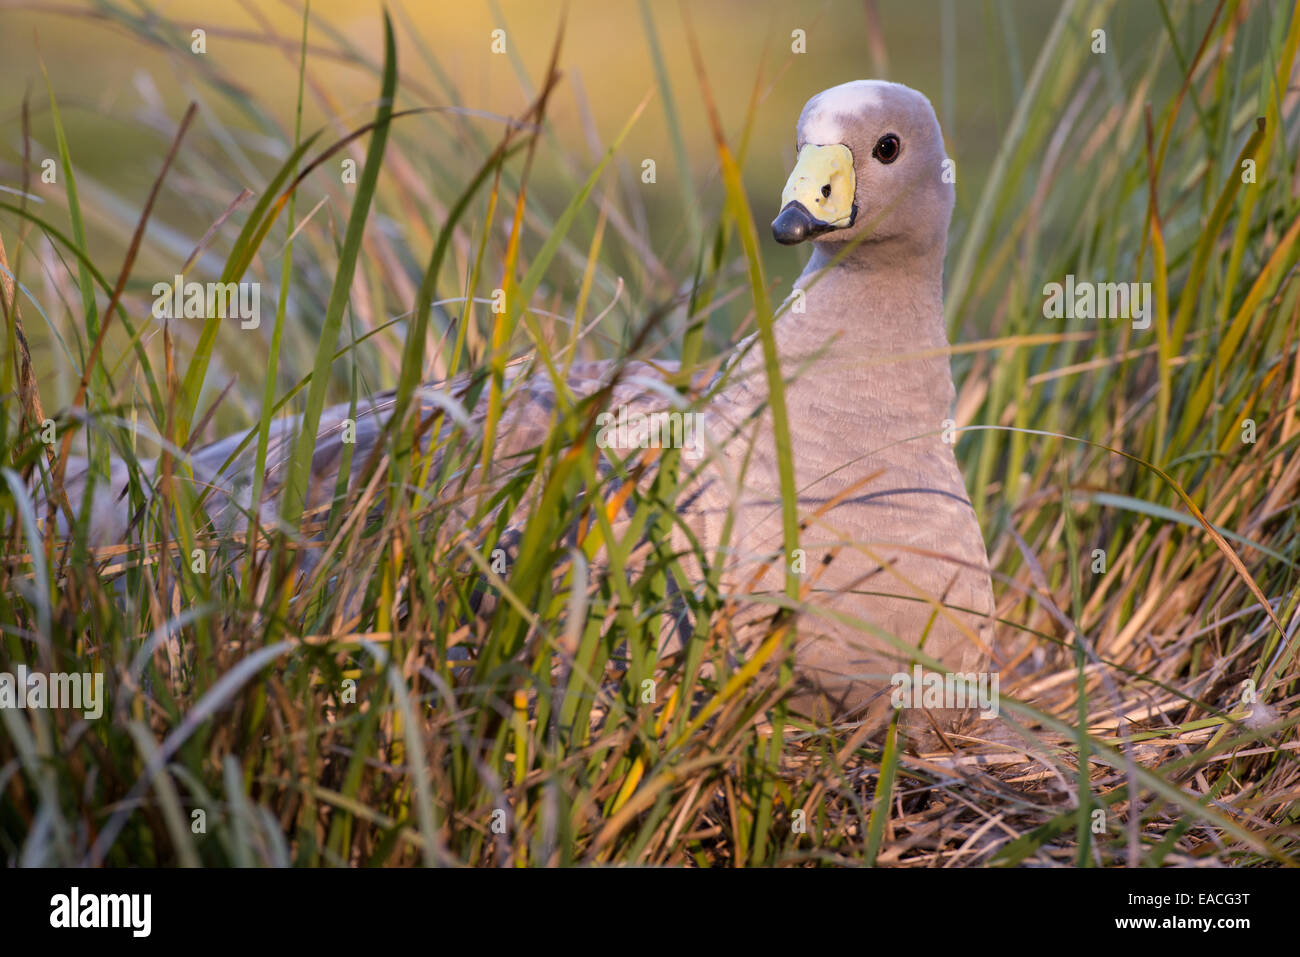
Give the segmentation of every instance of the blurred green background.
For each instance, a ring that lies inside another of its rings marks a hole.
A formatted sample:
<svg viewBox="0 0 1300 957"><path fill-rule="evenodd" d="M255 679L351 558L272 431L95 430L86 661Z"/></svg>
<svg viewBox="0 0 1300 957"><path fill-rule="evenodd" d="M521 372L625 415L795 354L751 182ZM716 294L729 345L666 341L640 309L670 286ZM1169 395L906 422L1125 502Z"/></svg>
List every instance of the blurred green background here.
<svg viewBox="0 0 1300 957"><path fill-rule="evenodd" d="M927 93L937 109L958 173L958 201L950 247L961 239L1016 103L1060 7L1040 0L832 0L828 2L717 2L686 4L580 0L569 5L560 65L564 77L547 110L553 133L538 152L528 202L555 217L647 93L653 97L618 154L622 214L669 270L646 270L645 256L618 234L609 238L601 260L628 283L609 327L631 326L674 292L666 276L689 277L697 248L690 242L681 176L689 176L703 222L713 222L723 200L712 137L688 41L694 31L731 146L741 144L752 104L752 127L742 168L778 301L807 258L807 249L777 247L766 230L793 159L793 128L802 103L821 89L852 79L874 77L900 81ZM302 8L299 3L187 2L165 3L5 4L0 7L0 118L0 185L12 190L21 185L21 102L29 101L34 170L57 152L42 64L62 113L86 214L91 256L109 275L122 260L131 232L188 100L201 106L182 157L159 198L129 291L143 296L147 283L171 276L243 186L258 192L288 153L292 140ZM399 108L460 104L502 116L520 114L543 79L562 15L561 5L532 2L404 2L390 4L399 38ZM383 30L381 4L320 0L313 4L303 134L326 125L332 139L372 118ZM486 155L445 117L397 122L381 191L398 148L442 202L412 213L425 224L396 223L415 283L440 212ZM1145 47L1163 28L1157 2L1126 2L1097 7L1111 55L1100 59L1113 94L1122 98L1120 70L1132 78L1146 67ZM330 266L309 256L290 307L290 345L314 352L311 330L328 289ZM68 355L29 318L35 363L50 375L46 403L64 405L76 384ZM300 190L300 214L324 199L336 233L347 214L347 193L328 189L321 170ZM245 336L217 346L227 364L251 379L258 367ZM740 301L711 316L713 343L720 350L747 310ZM32 184L56 225L67 223L62 185ZM1211 5L1200 4L1177 27L1193 50ZM691 169L679 169L666 116L677 110ZM655 33L671 83L671 106L657 87L650 34ZM243 214L237 210L213 241L215 253L236 233ZM498 141L501 122L481 117L479 147ZM291 347L284 362L286 386L307 371ZM186 278L214 280L217 260L204 257ZM584 210L574 241L583 249L596 214ZM206 30L206 56L190 52L190 29ZM1088 189L1089 183L1072 181L1068 163L1054 189ZM639 182L643 158L657 162L656 184ZM490 50L494 29L506 30L507 56ZM371 386L387 383L383 357L370 367ZM597 309L613 295L610 281L596 282ZM245 423L228 407L216 419L226 428ZM794 30L806 32L806 53L791 53ZM410 309L410 299L383 305L390 317ZM571 294L581 272L554 283ZM1173 87L1179 75L1169 68L1156 81ZM509 197L494 226L509 227Z"/></svg>

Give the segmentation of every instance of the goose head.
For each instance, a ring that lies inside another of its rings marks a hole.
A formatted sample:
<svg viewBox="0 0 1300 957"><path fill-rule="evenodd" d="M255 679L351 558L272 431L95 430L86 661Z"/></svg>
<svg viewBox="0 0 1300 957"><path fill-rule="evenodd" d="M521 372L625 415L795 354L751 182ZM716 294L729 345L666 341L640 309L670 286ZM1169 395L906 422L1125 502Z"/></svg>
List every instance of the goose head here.
<svg viewBox="0 0 1300 957"><path fill-rule="evenodd" d="M954 179L935 112L925 96L907 86L884 81L859 80L832 87L812 97L804 106L797 125L796 164L783 190L781 210L771 226L777 242L789 245L810 241L820 244L839 244L862 237L863 245L900 241L925 249L943 249L955 197Z"/></svg>

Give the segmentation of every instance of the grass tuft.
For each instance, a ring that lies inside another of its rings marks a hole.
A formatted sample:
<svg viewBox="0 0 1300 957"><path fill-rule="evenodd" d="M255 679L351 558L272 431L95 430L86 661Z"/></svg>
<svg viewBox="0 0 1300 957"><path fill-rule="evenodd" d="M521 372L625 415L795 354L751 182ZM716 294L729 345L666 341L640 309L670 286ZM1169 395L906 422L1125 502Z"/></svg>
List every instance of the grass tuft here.
<svg viewBox="0 0 1300 957"><path fill-rule="evenodd" d="M145 143L168 131L148 193L96 183L77 163L92 148L63 127L57 69L46 77L60 188L34 193L32 130L0 152L0 314L5 324L0 425L0 669L103 673L107 711L0 709L0 849L8 863L81 865L495 865L877 866L1281 864L1300 859L1296 630L1300 625L1300 329L1297 53L1300 17L1279 5L1226 0L1213 8L1167 3L1141 57L1095 57L1079 39L1118 4L1062 3L1026 76L1008 4L986 18L991 44L1009 47L1011 113L989 157L949 142L965 178L951 242L946 307L958 384L959 457L991 547L1006 738L972 732L934 755L906 751L896 727L812 726L785 711L803 585L790 573L783 595L726 594L716 559L697 541L680 553L678 453L620 458L596 446L594 421L647 366L664 365L677 408L699 409L728 348L752 330L771 390L789 550L800 535L771 304L790 284L755 225L757 122L771 73L745 80L746 111L723 119L720 70L707 77L694 33L640 3L652 89L602 143L593 123L586 152L556 132L570 84L561 26L536 85L522 56L510 61L524 106L511 118L474 110L441 51L417 37L399 45L387 15L378 59L307 7L296 40L264 20L246 39L291 57L299 84L292 125L213 57L185 77L202 109L158 100L137 118ZM176 274L277 288L274 323L253 333L226 322L150 319L152 280ZM1151 325L1048 316L1043 287L1064 278L1152 283ZM669 192L673 229L651 234L640 198L618 175L635 125L662 120L678 170ZM334 402L356 411L386 389L396 411L363 462L342 454L358 481L321 484L313 473ZM150 50L188 47L188 28L103 0L93 14ZM88 532L93 503L60 492L107 483L112 461L123 471L122 541L104 544ZM747 659L728 657L729 627L746 601L770 604L775 625ZM523 439L510 429L530 376L553 387L550 421ZM337 103L328 78L337 65L375 91L359 116ZM569 386L594 357L620 360L614 377L585 396ZM659 636L685 605L693 631L679 652L659 654ZM248 498L224 496L204 483L231 466L250 473ZM684 32L694 69L674 69L667 37ZM879 16L868 4L874 60L886 63ZM689 169L694 135L711 144L704 171ZM420 385L454 375L458 386L433 398ZM694 131L685 104L695 95L708 123Z"/></svg>

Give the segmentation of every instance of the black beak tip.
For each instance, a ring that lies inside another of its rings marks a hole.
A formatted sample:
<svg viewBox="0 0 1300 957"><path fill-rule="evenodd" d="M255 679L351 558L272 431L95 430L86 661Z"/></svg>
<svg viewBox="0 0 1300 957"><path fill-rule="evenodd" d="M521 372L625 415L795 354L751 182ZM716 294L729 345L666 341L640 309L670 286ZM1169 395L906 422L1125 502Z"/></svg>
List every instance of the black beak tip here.
<svg viewBox="0 0 1300 957"><path fill-rule="evenodd" d="M790 202L779 214L772 224L773 236L777 242L786 245L794 245L804 241L816 232L817 222L803 205L797 202Z"/></svg>

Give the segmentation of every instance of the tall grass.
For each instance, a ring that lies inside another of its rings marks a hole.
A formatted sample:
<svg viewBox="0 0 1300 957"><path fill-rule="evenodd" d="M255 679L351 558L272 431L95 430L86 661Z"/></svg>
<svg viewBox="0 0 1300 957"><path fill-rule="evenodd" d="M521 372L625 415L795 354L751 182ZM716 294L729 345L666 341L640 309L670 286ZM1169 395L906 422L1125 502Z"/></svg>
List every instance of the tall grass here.
<svg viewBox="0 0 1300 957"><path fill-rule="evenodd" d="M1225 0L1213 9L1170 3L1143 57L1092 54L1090 31L1107 9L1066 3L1027 74L982 192L953 226L946 302L959 384L959 452L995 565L1004 716L1022 739L957 738L944 754L909 754L891 728L809 726L783 710L802 584L791 578L771 633L747 661L727 659L726 629L741 596L721 593L714 554L673 550L678 454L610 461L595 445L594 417L617 393L617 381L583 400L567 384L579 358L679 359L682 402L704 402L724 316L738 337L756 329L778 409L781 389L769 330L783 289L768 279L755 221L769 204L745 195L750 125L772 74L759 72L747 116L723 123L712 104L710 65L670 76L658 47L657 8L640 9L655 68L653 109L663 110L679 164L690 136L675 103L697 94L710 106L717 178L706 191L679 180L683 230L675 246L655 245L637 228L636 199L617 175L621 134L592 162L555 137L547 110L565 91L563 29L540 82L517 65L529 108L496 125L469 111L436 50L403 32L438 89L405 84L390 22L380 62L307 11L300 39L274 38L298 57L299 121L285 130L213 65L198 79L223 105L202 127L154 116L173 141L156 159L156 191L129 222L119 197L77 189L78 144L62 133L55 75L47 89L64 193L36 204L29 148L0 207L5 319L0 670L104 671L110 712L93 722L76 711L0 710L0 843L8 860L34 864L889 864L1277 862L1296 859L1297 434L1300 375L1294 72L1300 17L1284 5ZM241 429L259 498L277 416L292 430L279 518L231 535L194 484L190 453L225 430ZM192 278L253 279L278 290L274 322L261 333L148 319L149 285L180 270ZM309 501L307 478L323 408L390 388L396 410L374 455L324 503ZM1068 274L1095 281L1151 281L1152 324L1045 317L1042 288ZM59 494L74 450L104 479L110 456L127 463L129 540L109 547L88 540L86 508ZM374 78L373 117L302 135L302 97L333 107L308 37ZM557 395L549 425L521 448L507 446L514 404L527 396L515 355ZM148 44L188 46L180 26L104 1L101 13ZM78 398L56 413L28 344L54 351ZM680 653L660 657L658 637L679 601L690 607L693 633ZM150 231L153 206L186 189L197 222ZM422 397L419 383L460 373L467 416ZM97 219L117 219L122 248L92 255L84 223L92 203ZM620 275L637 258L653 305L629 304ZM540 161L557 166L570 194L545 196L533 179ZM798 537L798 516L787 494L786 539ZM40 503L67 510L65 536ZM341 159L356 162L355 183L338 178ZM236 124L263 133L255 152Z"/></svg>

